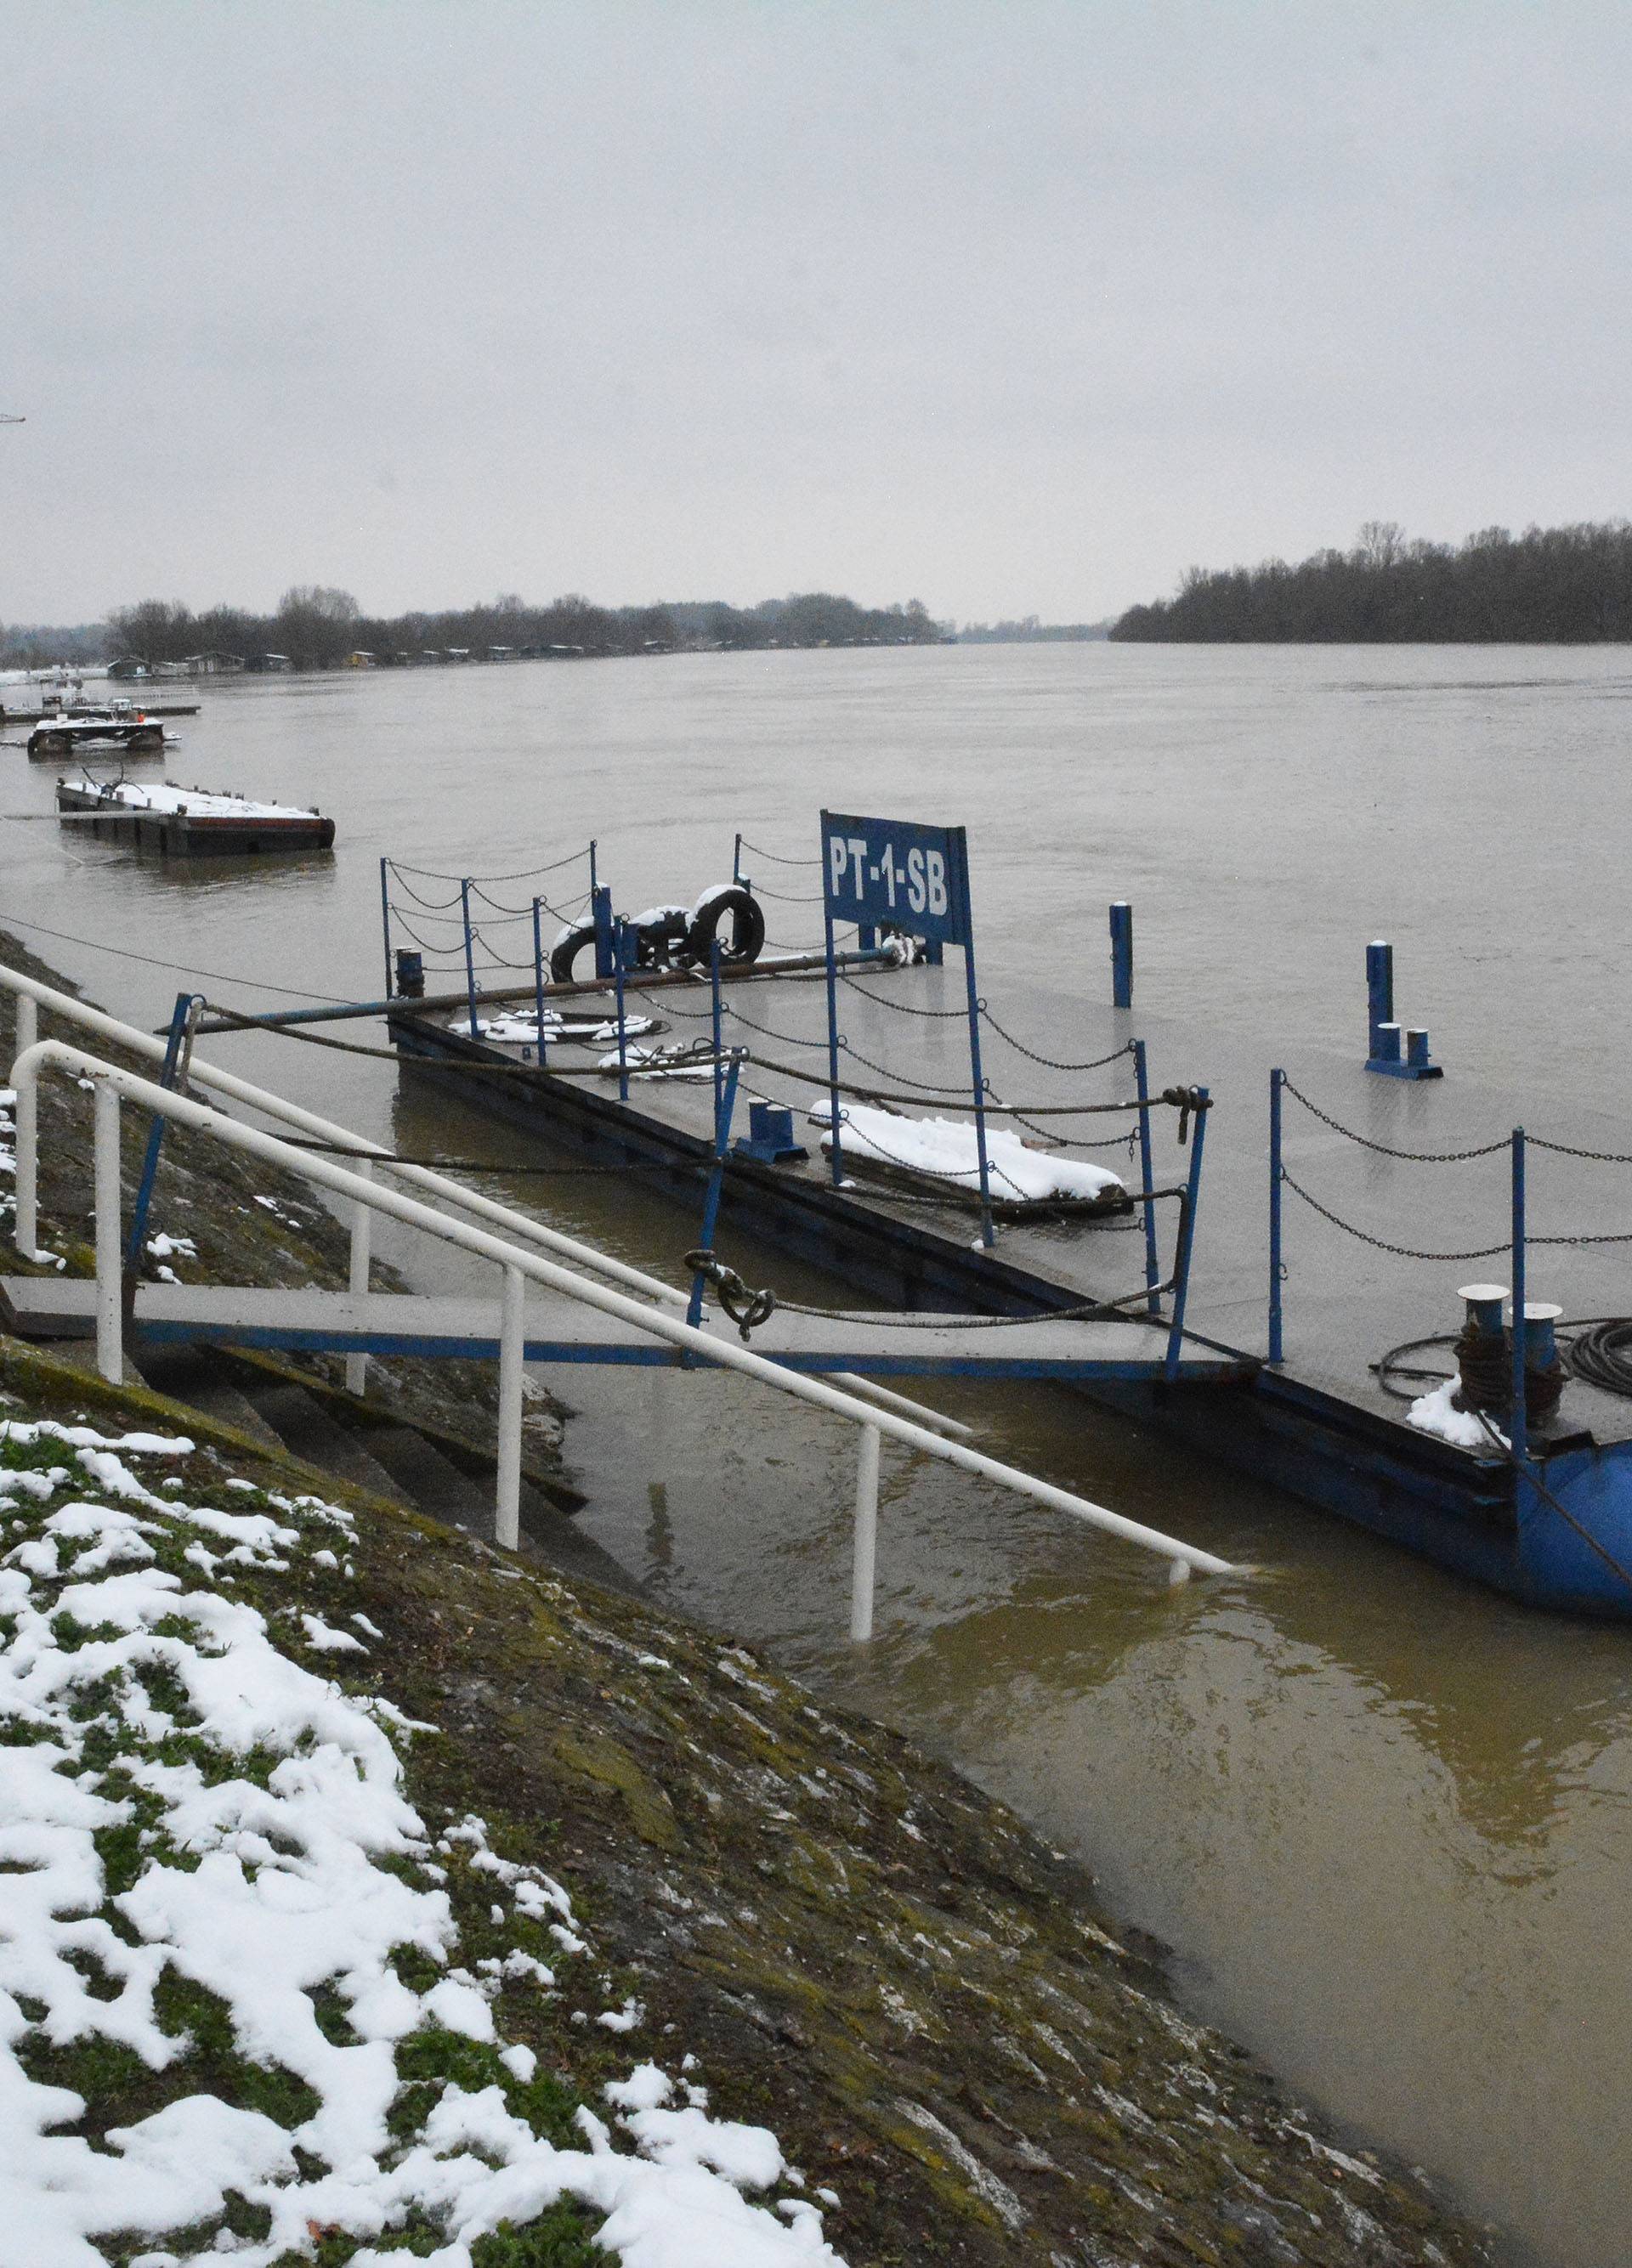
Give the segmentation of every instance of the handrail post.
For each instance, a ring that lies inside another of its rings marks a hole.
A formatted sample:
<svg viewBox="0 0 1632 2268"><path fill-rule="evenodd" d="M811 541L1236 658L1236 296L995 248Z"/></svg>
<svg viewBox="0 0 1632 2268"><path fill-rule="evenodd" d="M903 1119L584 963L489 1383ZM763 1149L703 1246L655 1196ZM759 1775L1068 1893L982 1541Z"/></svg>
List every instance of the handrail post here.
<svg viewBox="0 0 1632 2268"><path fill-rule="evenodd" d="M1192 1259L1209 1094L1207 1087L1197 1087L1194 1091L1194 1124L1192 1136L1192 1156L1175 1260L1175 1284L1173 1310L1164 1366L1164 1377L1170 1381L1178 1377Z"/></svg>
<svg viewBox="0 0 1632 2268"><path fill-rule="evenodd" d="M880 1429L869 1424L860 1426L856 1490L850 1636L853 1643L870 1641L874 1629L877 1516L881 1441Z"/></svg>
<svg viewBox="0 0 1632 2268"><path fill-rule="evenodd" d="M370 1287L373 1207L360 1198L353 1202L350 1239L348 1290L353 1295L367 1295ZM366 1351L348 1354L345 1362L345 1381L347 1391L359 1398L365 1395L369 1358ZM359 1179L373 1180L373 1164L366 1159L352 1161Z"/></svg>
<svg viewBox="0 0 1632 2268"><path fill-rule="evenodd" d="M1153 1187L1153 1163L1146 1042L1136 1038L1132 1043L1134 1056L1137 1098L1141 1106L1138 1116L1140 1160L1143 1189L1148 1193ZM1160 1266L1157 1231L1153 1202L1148 1197L1143 1205L1148 1313L1154 1318L1160 1314Z"/></svg>
<svg viewBox="0 0 1632 2268"><path fill-rule="evenodd" d="M394 971L390 921L390 903L388 893L388 858L382 853L380 861L380 874L386 983L385 990L387 1000L394 995Z"/></svg>
<svg viewBox="0 0 1632 2268"><path fill-rule="evenodd" d="M720 945L717 935L710 941L710 961L712 999L712 1028L713 1056L713 1079L716 1148L720 1144L720 1131L724 1082L721 1057L723 1042L720 957Z"/></svg>
<svg viewBox="0 0 1632 2268"><path fill-rule="evenodd" d="M461 881L461 897L464 949L467 974L467 990L469 1035L473 1040L478 1036L478 1021L476 1007L476 991L469 906L470 880L467 878Z"/></svg>
<svg viewBox="0 0 1632 2268"><path fill-rule="evenodd" d="M741 831L737 830L735 836L733 867L732 878L734 885L740 886L742 881L741 858L742 844L742 836Z"/></svg>
<svg viewBox="0 0 1632 2268"><path fill-rule="evenodd" d="M1513 1451L1522 1468L1527 1454L1526 1368L1527 1334L1525 1318L1526 1238L1525 1205L1525 1139L1524 1128L1517 1127L1511 1135L1511 1301L1512 1305L1510 1440Z"/></svg>
<svg viewBox="0 0 1632 2268"><path fill-rule="evenodd" d="M614 924L613 933L619 1090L619 1101L626 1103L629 1099L625 1002L625 923L620 916Z"/></svg>
<svg viewBox="0 0 1632 2268"><path fill-rule="evenodd" d="M93 1179L97 1364L102 1376L116 1385L122 1380L120 1100L117 1091L105 1079L97 1080L94 1092Z"/></svg>
<svg viewBox="0 0 1632 2268"><path fill-rule="evenodd" d="M501 1311L495 1540L501 1549L518 1549L525 1340L525 1279L520 1269L507 1265L503 1270Z"/></svg>
<svg viewBox="0 0 1632 2268"><path fill-rule="evenodd" d="M532 922L535 954L535 998L536 1060L541 1069L546 1064L546 1050L544 1035L543 966L541 921L541 900L535 896L532 902Z"/></svg>
<svg viewBox="0 0 1632 2268"><path fill-rule="evenodd" d="M1268 1363L1279 1366L1283 1360L1282 1262L1282 1099L1283 1071L1277 1066L1270 1072L1270 1148Z"/></svg>
<svg viewBox="0 0 1632 2268"><path fill-rule="evenodd" d="M31 1261L38 1259L38 1101L36 1087L31 1083L18 1092L14 1109L16 1164L14 1243L20 1256ZM32 997L20 993L14 996L15 1017L13 1063L36 1043L38 1037L38 1006Z"/></svg>

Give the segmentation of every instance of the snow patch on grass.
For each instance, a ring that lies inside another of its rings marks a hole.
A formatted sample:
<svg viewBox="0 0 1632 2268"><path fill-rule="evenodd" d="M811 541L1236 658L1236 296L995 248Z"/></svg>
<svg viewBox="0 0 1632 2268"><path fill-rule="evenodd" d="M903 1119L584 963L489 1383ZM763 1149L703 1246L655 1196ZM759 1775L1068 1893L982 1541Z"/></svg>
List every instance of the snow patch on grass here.
<svg viewBox="0 0 1632 2268"><path fill-rule="evenodd" d="M498 2018L505 1985L550 1992L555 1974L521 1942L465 1970L443 1856L489 1880L513 1940L550 1935L573 1958L590 1950L562 1884L496 1852L474 1814L433 1841L403 1792L402 1746L416 1728L383 1697L343 1690L360 1642L292 1600L272 1617L220 1587L234 1576L337 1587L329 1537L355 1530L350 1516L310 1497L230 1511L155 1491L133 1462L187 1455L190 1442L15 1421L0 1426L0 2192L14 2257L88 2268L146 2242L165 2260L226 2250L246 2268L303 2258L384 2264L402 2232L433 2242L447 2268L467 2268L480 2238L573 2204L599 2247L636 2268L769 2268L837 2262L807 2202L753 2203L786 2177L782 2153L768 2130L709 2117L702 2093L646 2062L603 2089L610 2123L580 2102L526 2044L503 2042ZM336 1653L336 1675L319 1675L279 1644L286 1624L296 1652ZM103 2128L98 2108L129 2100L144 2113ZM631 1999L602 2023L632 2029L641 2011Z"/></svg>

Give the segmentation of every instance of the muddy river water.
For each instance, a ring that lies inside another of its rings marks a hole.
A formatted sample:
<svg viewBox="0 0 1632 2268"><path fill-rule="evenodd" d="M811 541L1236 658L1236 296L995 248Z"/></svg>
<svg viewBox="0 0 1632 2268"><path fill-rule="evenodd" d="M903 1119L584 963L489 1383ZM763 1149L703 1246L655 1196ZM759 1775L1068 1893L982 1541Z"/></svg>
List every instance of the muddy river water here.
<svg viewBox="0 0 1632 2268"><path fill-rule="evenodd" d="M1631 2250L1632 1633L1532 1615L1047 1388L971 1385L936 1390L993 1451L1265 1572L1170 1594L1159 1566L957 1474L886 1457L876 1643L860 1656L844 1639L853 1440L829 1422L720 1376L576 1372L567 1454L592 1500L583 1524L672 1605L733 1625L816 1683L915 1732L1092 1864L1112 1909L1170 1941L1185 1992L1359 2134L1437 2170L1527 2257L1570 2268L1618 2268ZM1140 1005L1315 1039L1363 1027L1363 943L1394 939L1403 1006L1450 1065L1495 1079L1520 1073L1615 1112L1626 1107L1632 998L1621 975L1632 892L1632 662L1617 650L1163 650L1084 645L695 658L424 671L207 686L167 769L177 779L323 806L339 822L334 858L221 873L140 862L55 821L49 768L5 752L1 915L114 1011L154 1024L185 977L100 948L185 964L219 1000L270 1005L273 985L331 998L378 993L380 854L454 874L512 873L598 840L620 909L690 897L729 872L733 835L809 857L819 805L969 824L985 990L1034 975L1104 998L1106 901L1134 902ZM402 1088L392 1065L261 1036L211 1041L217 1058L403 1148L513 1160L515 1141L465 1108ZM637 1189L517 1178L505 1193L647 1266L672 1272L691 1221ZM786 885L771 929L793 944L820 935L813 874L759 865ZM389 1246L425 1281L440 1263Z"/></svg>

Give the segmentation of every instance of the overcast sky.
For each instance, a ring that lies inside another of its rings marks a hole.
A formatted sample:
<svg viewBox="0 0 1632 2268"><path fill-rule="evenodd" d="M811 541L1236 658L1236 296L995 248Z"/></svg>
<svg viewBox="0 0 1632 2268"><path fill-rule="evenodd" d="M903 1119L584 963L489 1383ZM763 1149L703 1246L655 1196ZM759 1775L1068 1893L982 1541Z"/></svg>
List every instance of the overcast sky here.
<svg viewBox="0 0 1632 2268"><path fill-rule="evenodd" d="M144 595L269 606L294 580L343 585L371 611L581 590L605 602L840 589L871 603L919 596L940 616L1091 619L1171 587L1182 569L1344 544L1374 515L1436 536L1626 511L1632 259L1632 8L1560 0L1395 6L1116 0L665 0L662 5L486 0L0 0L0 405L29 421L0 431L0 620L72 621Z"/></svg>

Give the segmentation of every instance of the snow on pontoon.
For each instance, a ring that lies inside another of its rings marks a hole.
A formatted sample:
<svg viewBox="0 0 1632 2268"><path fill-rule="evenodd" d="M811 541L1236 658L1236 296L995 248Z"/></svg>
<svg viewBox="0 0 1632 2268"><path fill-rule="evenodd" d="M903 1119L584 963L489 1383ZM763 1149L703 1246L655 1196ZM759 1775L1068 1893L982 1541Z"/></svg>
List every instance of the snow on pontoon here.
<svg viewBox="0 0 1632 2268"><path fill-rule="evenodd" d="M170 781L149 786L125 780L98 781L86 773L78 780L60 780L55 792L59 813L129 836L139 846L170 855L243 855L295 849L329 849L334 842L335 822L314 809L259 802L236 794L182 787Z"/></svg>

